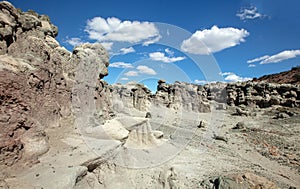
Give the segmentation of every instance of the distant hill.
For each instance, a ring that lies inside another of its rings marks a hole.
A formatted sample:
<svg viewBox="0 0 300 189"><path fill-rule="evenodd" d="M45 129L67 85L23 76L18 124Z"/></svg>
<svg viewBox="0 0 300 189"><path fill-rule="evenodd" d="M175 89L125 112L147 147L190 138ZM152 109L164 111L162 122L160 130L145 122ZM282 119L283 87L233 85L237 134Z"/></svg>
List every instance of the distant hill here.
<svg viewBox="0 0 300 189"><path fill-rule="evenodd" d="M296 84L300 84L300 66L296 66L298 67L293 67L291 70L282 72L276 74L266 75L261 77L257 79L253 79L253 81L263 81L273 83L285 83Z"/></svg>

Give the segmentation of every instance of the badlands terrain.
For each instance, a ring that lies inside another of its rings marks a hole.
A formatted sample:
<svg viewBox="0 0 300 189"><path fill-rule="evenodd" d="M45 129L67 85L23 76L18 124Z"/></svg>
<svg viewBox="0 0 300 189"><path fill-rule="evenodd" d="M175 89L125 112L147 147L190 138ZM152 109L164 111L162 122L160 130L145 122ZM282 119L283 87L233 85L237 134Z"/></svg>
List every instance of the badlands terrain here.
<svg viewBox="0 0 300 189"><path fill-rule="evenodd" d="M1 1L0 7L0 188L9 189L48 189L138 188L162 188L166 189L185 188L262 188L266 189L287 188L300 188L300 108L300 67L286 72L240 83L211 83L204 86L180 82L169 84L159 79L155 95L142 84L131 82L124 85L118 84L110 85L105 82L105 77L108 73L109 58L105 49L99 44L84 44L77 47L71 53L59 44L55 38L58 33L57 27L52 24L48 16L38 14L33 11L23 12L7 2Z"/></svg>

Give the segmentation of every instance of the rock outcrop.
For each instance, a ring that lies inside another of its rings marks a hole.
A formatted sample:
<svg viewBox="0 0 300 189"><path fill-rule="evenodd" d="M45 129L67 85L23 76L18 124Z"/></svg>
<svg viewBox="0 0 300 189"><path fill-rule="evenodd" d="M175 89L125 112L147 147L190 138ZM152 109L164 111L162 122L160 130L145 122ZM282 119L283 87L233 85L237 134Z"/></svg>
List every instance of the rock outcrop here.
<svg viewBox="0 0 300 189"><path fill-rule="evenodd" d="M157 91L154 98L153 103L157 105L161 105L172 109L177 110L181 109L186 111L201 112L208 112L210 111L210 107L209 102L207 99L207 93L206 89L202 86L187 83L181 82L176 82L173 84L166 84L166 82L162 80L158 81Z"/></svg>
<svg viewBox="0 0 300 189"><path fill-rule="evenodd" d="M112 85L112 98L114 109L114 110L118 112L123 111L130 111L131 109L135 109L141 111L149 111L151 100L152 95L150 90L143 85L138 83L132 82L130 82L124 85L118 84L116 84Z"/></svg>
<svg viewBox="0 0 300 189"><path fill-rule="evenodd" d="M175 111L180 110L198 112L209 112L210 108L209 101L207 97L207 90L205 87L187 83L181 82L176 82L173 84L167 84L164 80L159 80L156 94L152 94L150 90L142 84L134 82L130 82L124 85L120 84L109 85L103 81L100 82L99 88L97 88L98 98L102 100L101 103L98 99L99 108L102 107L99 114L106 118L110 118L115 112L129 114L138 111L145 113L150 111L151 106L157 106L166 107ZM105 97L107 102L103 102L103 98L100 97Z"/></svg>
<svg viewBox="0 0 300 189"><path fill-rule="evenodd" d="M271 83L288 84L300 84L300 66L295 66L297 67L294 67L290 70L279 73L268 75L263 76L257 79L253 79L253 81L257 82L261 82L262 81Z"/></svg>
<svg viewBox="0 0 300 189"><path fill-rule="evenodd" d="M234 83L228 84L226 88L227 94L227 103L232 106L236 105L259 106L260 108L264 108L269 107L273 105L278 105L290 107L295 107L299 106L300 94L300 86L296 85L288 84L280 84L261 82L244 82L242 83Z"/></svg>
<svg viewBox="0 0 300 189"><path fill-rule="evenodd" d="M0 85L1 89L0 94L0 124L1 128L0 135L0 164L11 165L18 161L23 156L30 160L30 155L37 156L49 150L47 134L43 131L47 128L60 126L60 119L73 115L78 118L76 124L102 124L107 120L113 118L116 113L134 113L139 112L144 117L149 110L151 104L167 107L171 109L199 112L209 112L210 108L207 98L207 93L203 87L190 84L177 82L173 85L160 81L157 92L154 96L149 89L139 83L129 83L125 85L116 84L111 86L101 79L108 74L108 55L105 49L99 44L84 44L75 48L72 53L59 45L55 38L59 34L56 26L52 24L48 16L38 14L33 11L23 12L9 3L3 0L0 4ZM34 147L29 145L40 145L39 150L33 152Z"/></svg>
<svg viewBox="0 0 300 189"><path fill-rule="evenodd" d="M71 52L60 46L55 39L58 33L57 27L52 24L47 16L40 15L32 11L24 12L3 0L0 4L0 171L0 188L156 188L278 188L274 183L258 175L243 172L254 170L256 174L268 176L273 180L279 179L278 183L284 186L288 184L299 186L299 175L294 170L267 159L271 157L279 162L283 160L288 164L299 167L299 158L297 138L299 113L292 108L280 107L269 113L276 118L260 122L255 121L267 117L267 113L258 112L257 117L252 116L249 106L267 107L277 105L294 107L299 105L300 91L298 85L250 82L229 84L223 83L209 84L202 86L180 82L169 84L162 80L159 81L156 95L140 83L117 84L111 85L102 80L108 73L108 54L101 44L84 44L77 47ZM239 117L222 118L231 115L224 111L227 107L225 103L234 106ZM225 175L200 182L210 175ZM252 152L257 148L266 158ZM247 122L259 123L255 127ZM233 175L226 175L230 172L238 172ZM213 113L199 114L211 111L211 106Z"/></svg>
<svg viewBox="0 0 300 189"><path fill-rule="evenodd" d="M0 3L0 18L1 22L0 29L0 85L1 91L0 110L1 114L0 125L1 129L0 134L0 164L11 165L21 158L23 150L28 151L28 147L25 145L26 141L34 140L33 137L40 141L40 136L45 136L44 128L51 126L57 126L59 117L70 114L70 105L71 87L68 82L68 80L64 75L63 66L69 61L70 53L59 45L54 38L58 32L57 28L52 24L47 16L39 15L33 11L27 12L22 12L14 7L9 3L5 1ZM39 152L32 153L32 155L38 155L47 151L47 140L42 139L44 146Z"/></svg>
<svg viewBox="0 0 300 189"><path fill-rule="evenodd" d="M47 138L44 128L59 126L59 119L72 115L72 90L74 83L78 83L75 77L78 71L77 67L81 64L85 64L98 63L99 70L96 70L100 78L107 75L108 57L106 52L102 46L98 44L90 45L83 45L77 48L71 53L59 45L55 38L58 33L57 27L52 24L48 16L38 14L32 11L24 12L13 7L9 2L4 1L0 3L0 113L0 164L11 165L18 161L22 156L30 159L30 156L37 156L48 151Z"/></svg>

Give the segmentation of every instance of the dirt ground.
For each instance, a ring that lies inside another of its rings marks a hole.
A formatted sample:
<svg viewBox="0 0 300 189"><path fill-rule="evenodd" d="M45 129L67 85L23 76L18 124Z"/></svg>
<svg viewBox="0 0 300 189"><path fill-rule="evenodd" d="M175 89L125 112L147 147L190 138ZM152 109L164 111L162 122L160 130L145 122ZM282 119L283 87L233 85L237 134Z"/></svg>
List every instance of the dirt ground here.
<svg viewBox="0 0 300 189"><path fill-rule="evenodd" d="M236 108L231 107L220 109L217 103L212 103L212 112L198 114L190 112L181 112L153 106L147 128L143 125L143 135L130 139L141 143L141 147L133 147L126 143L132 135L122 139L104 138L101 130L89 130L83 127L79 128L75 126L72 118L62 120L59 127L47 128L50 144L50 151L36 161L25 165L21 162L15 166L2 170L0 188L203 188L200 182L218 176L249 172L265 178L274 183L280 188L300 187L300 141L299 137L300 127L300 109L284 109L280 107L273 107L266 109L249 109L251 116L241 116L235 115ZM116 120L126 124L133 124L144 119L141 115L117 115ZM159 139L153 139L151 134L154 130L163 132L163 136L159 135ZM108 128L114 126L115 121L107 121ZM122 128L114 132L122 134ZM282 112L285 116L277 116Z"/></svg>

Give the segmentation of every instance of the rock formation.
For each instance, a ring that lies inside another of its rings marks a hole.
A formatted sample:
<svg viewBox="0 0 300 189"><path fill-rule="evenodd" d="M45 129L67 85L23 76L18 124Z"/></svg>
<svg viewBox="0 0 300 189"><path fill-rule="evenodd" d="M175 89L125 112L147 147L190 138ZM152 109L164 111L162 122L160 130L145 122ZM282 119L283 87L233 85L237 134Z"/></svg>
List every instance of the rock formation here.
<svg viewBox="0 0 300 189"><path fill-rule="evenodd" d="M123 111L130 111L130 109L135 109L141 111L149 111L149 107L151 102L151 91L143 85L138 83L132 82L130 82L124 85L118 84L116 84L112 85L112 102L114 106L114 110L118 112Z"/></svg>
<svg viewBox="0 0 300 189"><path fill-rule="evenodd" d="M185 83L166 84L163 80L159 82L157 94L153 95L145 86L137 83L129 83L125 85L116 84L111 86L101 79L108 74L107 68L108 64L108 54L100 44L86 44L76 47L72 53L59 45L55 38L58 34L58 29L50 21L49 17L37 14L33 11L23 12L5 1L0 3L1 10L0 15L1 22L0 29L0 67L1 77L0 81L1 91L1 112L0 123L2 128L1 132L0 161L3 164L11 165L21 158L30 137L36 137L37 144L44 144L40 151L31 154L38 155L48 151L47 138L44 129L50 127L58 127L60 119L74 114L75 117L80 117L78 124L88 123L91 115L101 124L115 116L116 112L123 113L135 111L144 116L149 111L151 103L176 110L180 109L197 112L207 112L211 110L206 97L206 92L203 87Z"/></svg>
<svg viewBox="0 0 300 189"><path fill-rule="evenodd" d="M213 100L220 103L226 103L227 96L227 92L226 89L227 83L217 82L215 83L209 83L205 85L204 86L205 92L207 93L207 97L209 100Z"/></svg>
<svg viewBox="0 0 300 189"><path fill-rule="evenodd" d="M209 103L207 99L207 93L204 87L192 84L181 82L176 82L173 84L166 84L166 82L162 80L158 81L157 91L154 98L153 102L154 104L163 106L176 110L181 110L197 112L208 112L210 111L210 107Z"/></svg>
<svg viewBox="0 0 300 189"><path fill-rule="evenodd" d="M266 75L256 79L254 79L252 80L256 82L260 82L262 81L271 83L288 84L300 84L300 67L299 65L297 66L292 68L291 70L269 75Z"/></svg>
<svg viewBox="0 0 300 189"><path fill-rule="evenodd" d="M13 7L10 3L4 1L0 3L0 18L1 22L0 29L0 102L0 125L1 129L0 134L0 164L11 165L17 161L23 156L35 156L46 152L48 148L47 143L47 139L44 129L48 127L58 127L60 118L71 115L72 101L72 88L74 83L78 83L75 77L78 65L86 63L86 57L93 59L88 62L94 61L99 63L99 70L97 70L100 78L107 75L108 57L106 52L102 46L98 44L90 45L83 45L77 48L71 53L59 45L55 38L58 33L57 27L52 24L47 16L38 14L32 11L27 12L23 12ZM29 146L34 144L33 140L37 143L35 147ZM36 152L31 151L35 148Z"/></svg>
<svg viewBox="0 0 300 189"><path fill-rule="evenodd" d="M23 149L28 149L24 143L29 140L38 136L44 136L43 130L47 127L52 126L57 126L59 117L63 115L67 116L70 112L70 98L71 92L68 80L64 75L63 66L70 60L70 53L60 46L54 38L58 33L57 28L52 24L47 16L39 15L33 11L27 12L22 12L14 7L9 3L4 1L0 3L0 18L1 22L0 31L0 73L1 77L0 82L0 94L1 98L0 105L1 118L0 123L1 128L0 135L0 163L8 165L12 164L21 158ZM44 147L40 152L33 153L32 155L37 155L46 151L46 139ZM6 153L10 153L7 157Z"/></svg>
<svg viewBox="0 0 300 189"><path fill-rule="evenodd" d="M103 103L99 103L99 107L110 109L108 110L104 110L101 112L106 112L105 114L116 112L123 113L128 113L134 111L148 112L152 106L159 106L166 107L172 110L190 111L197 112L209 112L210 110L209 100L207 98L207 92L205 87L187 83L181 82L176 82L173 84L167 84L164 80L159 80L156 94L152 94L151 91L142 84L133 82L130 82L124 85L120 84L109 85L103 81L100 81L101 85L98 89L97 88L99 99L104 99L99 96L103 96L107 97L107 103L103 107Z"/></svg>
<svg viewBox="0 0 300 189"><path fill-rule="evenodd" d="M300 94L300 86L296 85L286 84L280 84L261 82L244 82L242 83L234 83L228 84L226 88L227 94L227 101L228 105L235 106L233 105L239 106L237 105L257 106L261 108L265 108L274 105L280 105L290 107L295 107L299 106Z"/></svg>
<svg viewBox="0 0 300 189"><path fill-rule="evenodd" d="M262 177L250 173L231 175L226 174L232 171L242 172L250 169L258 174L267 176L274 180L279 179L282 186L299 186L299 174L294 173L291 167L299 167L299 143L297 133L299 129L299 113L290 107L299 107L300 89L299 85L283 84L275 84L263 82L223 83L211 83L203 86L181 82L169 84L162 80L158 81L157 91L155 95L142 84L130 82L124 85L118 84L109 85L103 79L108 73L109 58L105 49L99 44L84 44L77 47L71 52L60 46L55 38L58 34L57 27L53 25L48 17L31 11L23 12L3 0L0 4L0 171L0 188L158 188L182 188L253 187L278 188L274 183ZM262 109L277 105L274 119L259 120L274 114L274 108L269 108L270 113ZM228 176L205 180L208 176L225 174ZM270 153L264 158L254 151L258 149L265 154ZM232 109L240 116L232 117ZM270 157L277 158L278 162L269 160ZM249 112L250 106L254 108L256 112ZM143 168L149 169L127 169L127 167ZM282 159L286 161L284 165L279 164ZM251 113L258 113L256 118Z"/></svg>

